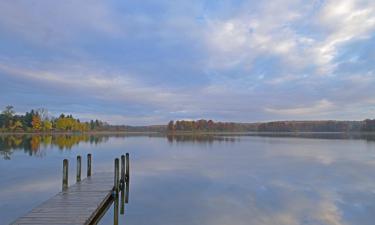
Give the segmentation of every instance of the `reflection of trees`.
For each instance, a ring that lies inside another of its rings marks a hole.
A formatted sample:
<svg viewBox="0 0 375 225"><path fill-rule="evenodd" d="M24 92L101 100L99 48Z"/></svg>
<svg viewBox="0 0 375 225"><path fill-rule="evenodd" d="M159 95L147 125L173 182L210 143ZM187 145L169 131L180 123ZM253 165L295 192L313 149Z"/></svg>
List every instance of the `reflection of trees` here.
<svg viewBox="0 0 375 225"><path fill-rule="evenodd" d="M0 155L2 155L4 159L10 159L11 154L16 150L23 150L30 155L34 155L43 156L40 154L42 148L47 148L50 146L57 146L61 150L70 150L73 146L77 145L81 142L89 143L95 145L99 143L104 142L108 140L109 136L101 135L82 135L62 134L57 135L8 135L0 136Z"/></svg>
<svg viewBox="0 0 375 225"><path fill-rule="evenodd" d="M13 153L14 149L15 149L19 148L17 147L23 144L22 140L23 139L18 136L0 136L0 153L3 157L5 159L10 159L11 154Z"/></svg>
<svg viewBox="0 0 375 225"><path fill-rule="evenodd" d="M340 133L314 132L304 132L298 133L297 131L296 133L290 132L278 132L280 133L265 132L263 133L261 132L257 133L250 133L247 135L251 136L272 137L283 137L288 138L292 137L301 138L322 139L360 139L368 141L375 141L375 133L363 133L359 132L355 133L348 133L346 132Z"/></svg>
<svg viewBox="0 0 375 225"><path fill-rule="evenodd" d="M292 137L299 138L324 139L359 139L369 141L375 141L375 133L363 133L359 132L355 133L342 133L306 132L296 133L290 132L254 132L252 133L244 133L238 134L234 133L232 134L228 133L224 134L175 134L167 135L168 142L172 143L175 142L183 142L208 143L210 144L214 142L234 142L239 141L241 136L247 136L270 137L276 137L280 138L283 137L288 138Z"/></svg>
<svg viewBox="0 0 375 225"><path fill-rule="evenodd" d="M120 133L98 134L66 134L44 135L0 135L0 156L4 159L9 159L14 151L18 150L22 150L29 155L43 157L41 149L47 149L51 147L56 147L61 150L70 150L75 146L82 142L87 143L92 145L96 145L102 142L106 142L110 137L123 138L134 136L142 136L162 138L166 137L169 143L190 142L200 144L211 144L214 142L235 142L240 140L240 136L251 136L274 137L289 137L306 138L329 139L362 139L368 141L375 141L375 133L285 133L246 133L238 134L234 133L218 134L178 134L165 136L159 133L151 134L130 134Z"/></svg>
<svg viewBox="0 0 375 225"><path fill-rule="evenodd" d="M214 142L234 142L240 140L236 137L232 136L223 136L211 134L183 134L179 135L167 135L168 142L172 143L175 142L184 142L203 143L207 143L211 144Z"/></svg>

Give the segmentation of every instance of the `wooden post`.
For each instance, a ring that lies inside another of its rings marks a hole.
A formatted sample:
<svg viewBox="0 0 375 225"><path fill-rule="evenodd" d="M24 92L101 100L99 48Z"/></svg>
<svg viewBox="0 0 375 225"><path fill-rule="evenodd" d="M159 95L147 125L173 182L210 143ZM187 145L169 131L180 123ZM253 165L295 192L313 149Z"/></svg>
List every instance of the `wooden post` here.
<svg viewBox="0 0 375 225"><path fill-rule="evenodd" d="M115 198L114 201L114 215L113 222L114 220L113 224L115 225L118 225L119 213L118 215L119 211L118 208L119 202L117 194L114 198Z"/></svg>
<svg viewBox="0 0 375 225"><path fill-rule="evenodd" d="M121 190L123 191L125 183L125 155L121 155Z"/></svg>
<svg viewBox="0 0 375 225"><path fill-rule="evenodd" d="M78 155L77 158L77 168L76 181L79 182L81 181L81 156Z"/></svg>
<svg viewBox="0 0 375 225"><path fill-rule="evenodd" d="M91 175L91 154L88 154L87 157L87 177L90 177Z"/></svg>
<svg viewBox="0 0 375 225"><path fill-rule="evenodd" d="M127 204L129 201L129 190L130 186L129 188L129 182L126 182L125 185L125 203Z"/></svg>
<svg viewBox="0 0 375 225"><path fill-rule="evenodd" d="M62 187L63 191L67 189L68 187L68 161L69 160L65 159L63 161L63 176Z"/></svg>
<svg viewBox="0 0 375 225"><path fill-rule="evenodd" d="M124 188L125 183L121 184L124 185L120 188L122 188L121 193L120 212L121 215L124 215L125 207L125 195L124 190L125 186Z"/></svg>
<svg viewBox="0 0 375 225"><path fill-rule="evenodd" d="M119 160L117 157L115 160L115 166L114 171L115 169L114 178L114 188L116 195L117 196L119 189Z"/></svg>
<svg viewBox="0 0 375 225"><path fill-rule="evenodd" d="M126 153L126 182L129 182L130 178L129 173L130 168L129 159L129 153Z"/></svg>

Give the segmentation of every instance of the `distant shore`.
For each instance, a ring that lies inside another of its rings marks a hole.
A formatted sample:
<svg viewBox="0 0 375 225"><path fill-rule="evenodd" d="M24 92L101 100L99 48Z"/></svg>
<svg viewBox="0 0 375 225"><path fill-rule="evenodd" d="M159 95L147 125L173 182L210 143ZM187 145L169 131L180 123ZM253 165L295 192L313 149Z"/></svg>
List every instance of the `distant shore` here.
<svg viewBox="0 0 375 225"><path fill-rule="evenodd" d="M24 131L20 132L12 132L6 131L8 132L0 132L0 135L83 135L87 134L91 135L100 134L153 134L160 133L162 132L146 131L87 131L83 132L71 131L63 131L35 132L28 132Z"/></svg>
<svg viewBox="0 0 375 225"><path fill-rule="evenodd" d="M32 132L12 132L6 131L8 132L0 132L0 135L88 135L123 134L154 134L179 136L180 135L243 135L266 134L348 134L375 135L375 132L363 132L359 131L339 132L334 132L328 131L324 132L304 131L280 131L276 132L262 131L245 131L241 132L237 131L230 132L232 131L177 131L173 132L163 131L87 131L83 132L69 131Z"/></svg>

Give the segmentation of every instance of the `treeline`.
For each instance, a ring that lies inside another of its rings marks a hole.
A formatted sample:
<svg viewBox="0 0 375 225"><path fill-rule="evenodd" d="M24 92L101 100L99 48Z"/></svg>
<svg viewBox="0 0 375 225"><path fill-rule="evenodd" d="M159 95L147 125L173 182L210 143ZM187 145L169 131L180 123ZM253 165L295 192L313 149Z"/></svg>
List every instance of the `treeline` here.
<svg viewBox="0 0 375 225"><path fill-rule="evenodd" d="M226 122L215 122L212 120L207 120L201 119L203 120L190 121L184 120L170 121L167 126L167 131L170 132L181 132L179 131L186 132L190 132L194 131L201 132L244 132L248 131L252 129L252 125L248 124L248 125L240 123Z"/></svg>
<svg viewBox="0 0 375 225"><path fill-rule="evenodd" d="M102 131L115 132L133 132L137 133L138 132L145 132L160 133L164 133L166 130L166 126L164 125L158 125L142 126L138 126L120 125L107 125L109 124L102 126L101 129Z"/></svg>
<svg viewBox="0 0 375 225"><path fill-rule="evenodd" d="M366 119L363 123L362 128L361 126L361 131L366 132L375 132L375 119Z"/></svg>
<svg viewBox="0 0 375 225"><path fill-rule="evenodd" d="M258 124L257 131L262 132L353 132L360 131L363 122L357 121L335 121L331 120L329 121L283 121L263 123Z"/></svg>
<svg viewBox="0 0 375 225"><path fill-rule="evenodd" d="M167 132L171 133L176 132L375 132L375 120L368 119L364 121L336 121L332 120L320 121L281 121L258 123L242 123L220 122L215 122L212 120L205 120L190 121L184 120L170 121L167 126Z"/></svg>
<svg viewBox="0 0 375 225"><path fill-rule="evenodd" d="M6 106L0 115L0 132L45 132L56 131L69 132L71 131L76 132L80 132L101 130L105 128L108 124L104 122L97 120L92 120L89 122L81 122L79 119L75 118L71 115L66 115L62 114L57 118L51 117L45 109L32 110L29 112L27 112L23 115L16 115L13 106Z"/></svg>

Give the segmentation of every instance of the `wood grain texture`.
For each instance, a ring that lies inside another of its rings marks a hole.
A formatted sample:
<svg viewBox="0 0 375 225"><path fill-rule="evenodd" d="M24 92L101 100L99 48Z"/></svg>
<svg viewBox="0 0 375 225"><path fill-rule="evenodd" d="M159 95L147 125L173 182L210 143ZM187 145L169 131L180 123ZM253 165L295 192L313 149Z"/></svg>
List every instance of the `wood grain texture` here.
<svg viewBox="0 0 375 225"><path fill-rule="evenodd" d="M75 184L63 191L59 193L35 208L25 215L15 221L10 225L47 225L45 224L54 225L82 225L91 224L97 215L105 206L111 197L113 189L113 173L97 173L92 176L85 179Z"/></svg>

